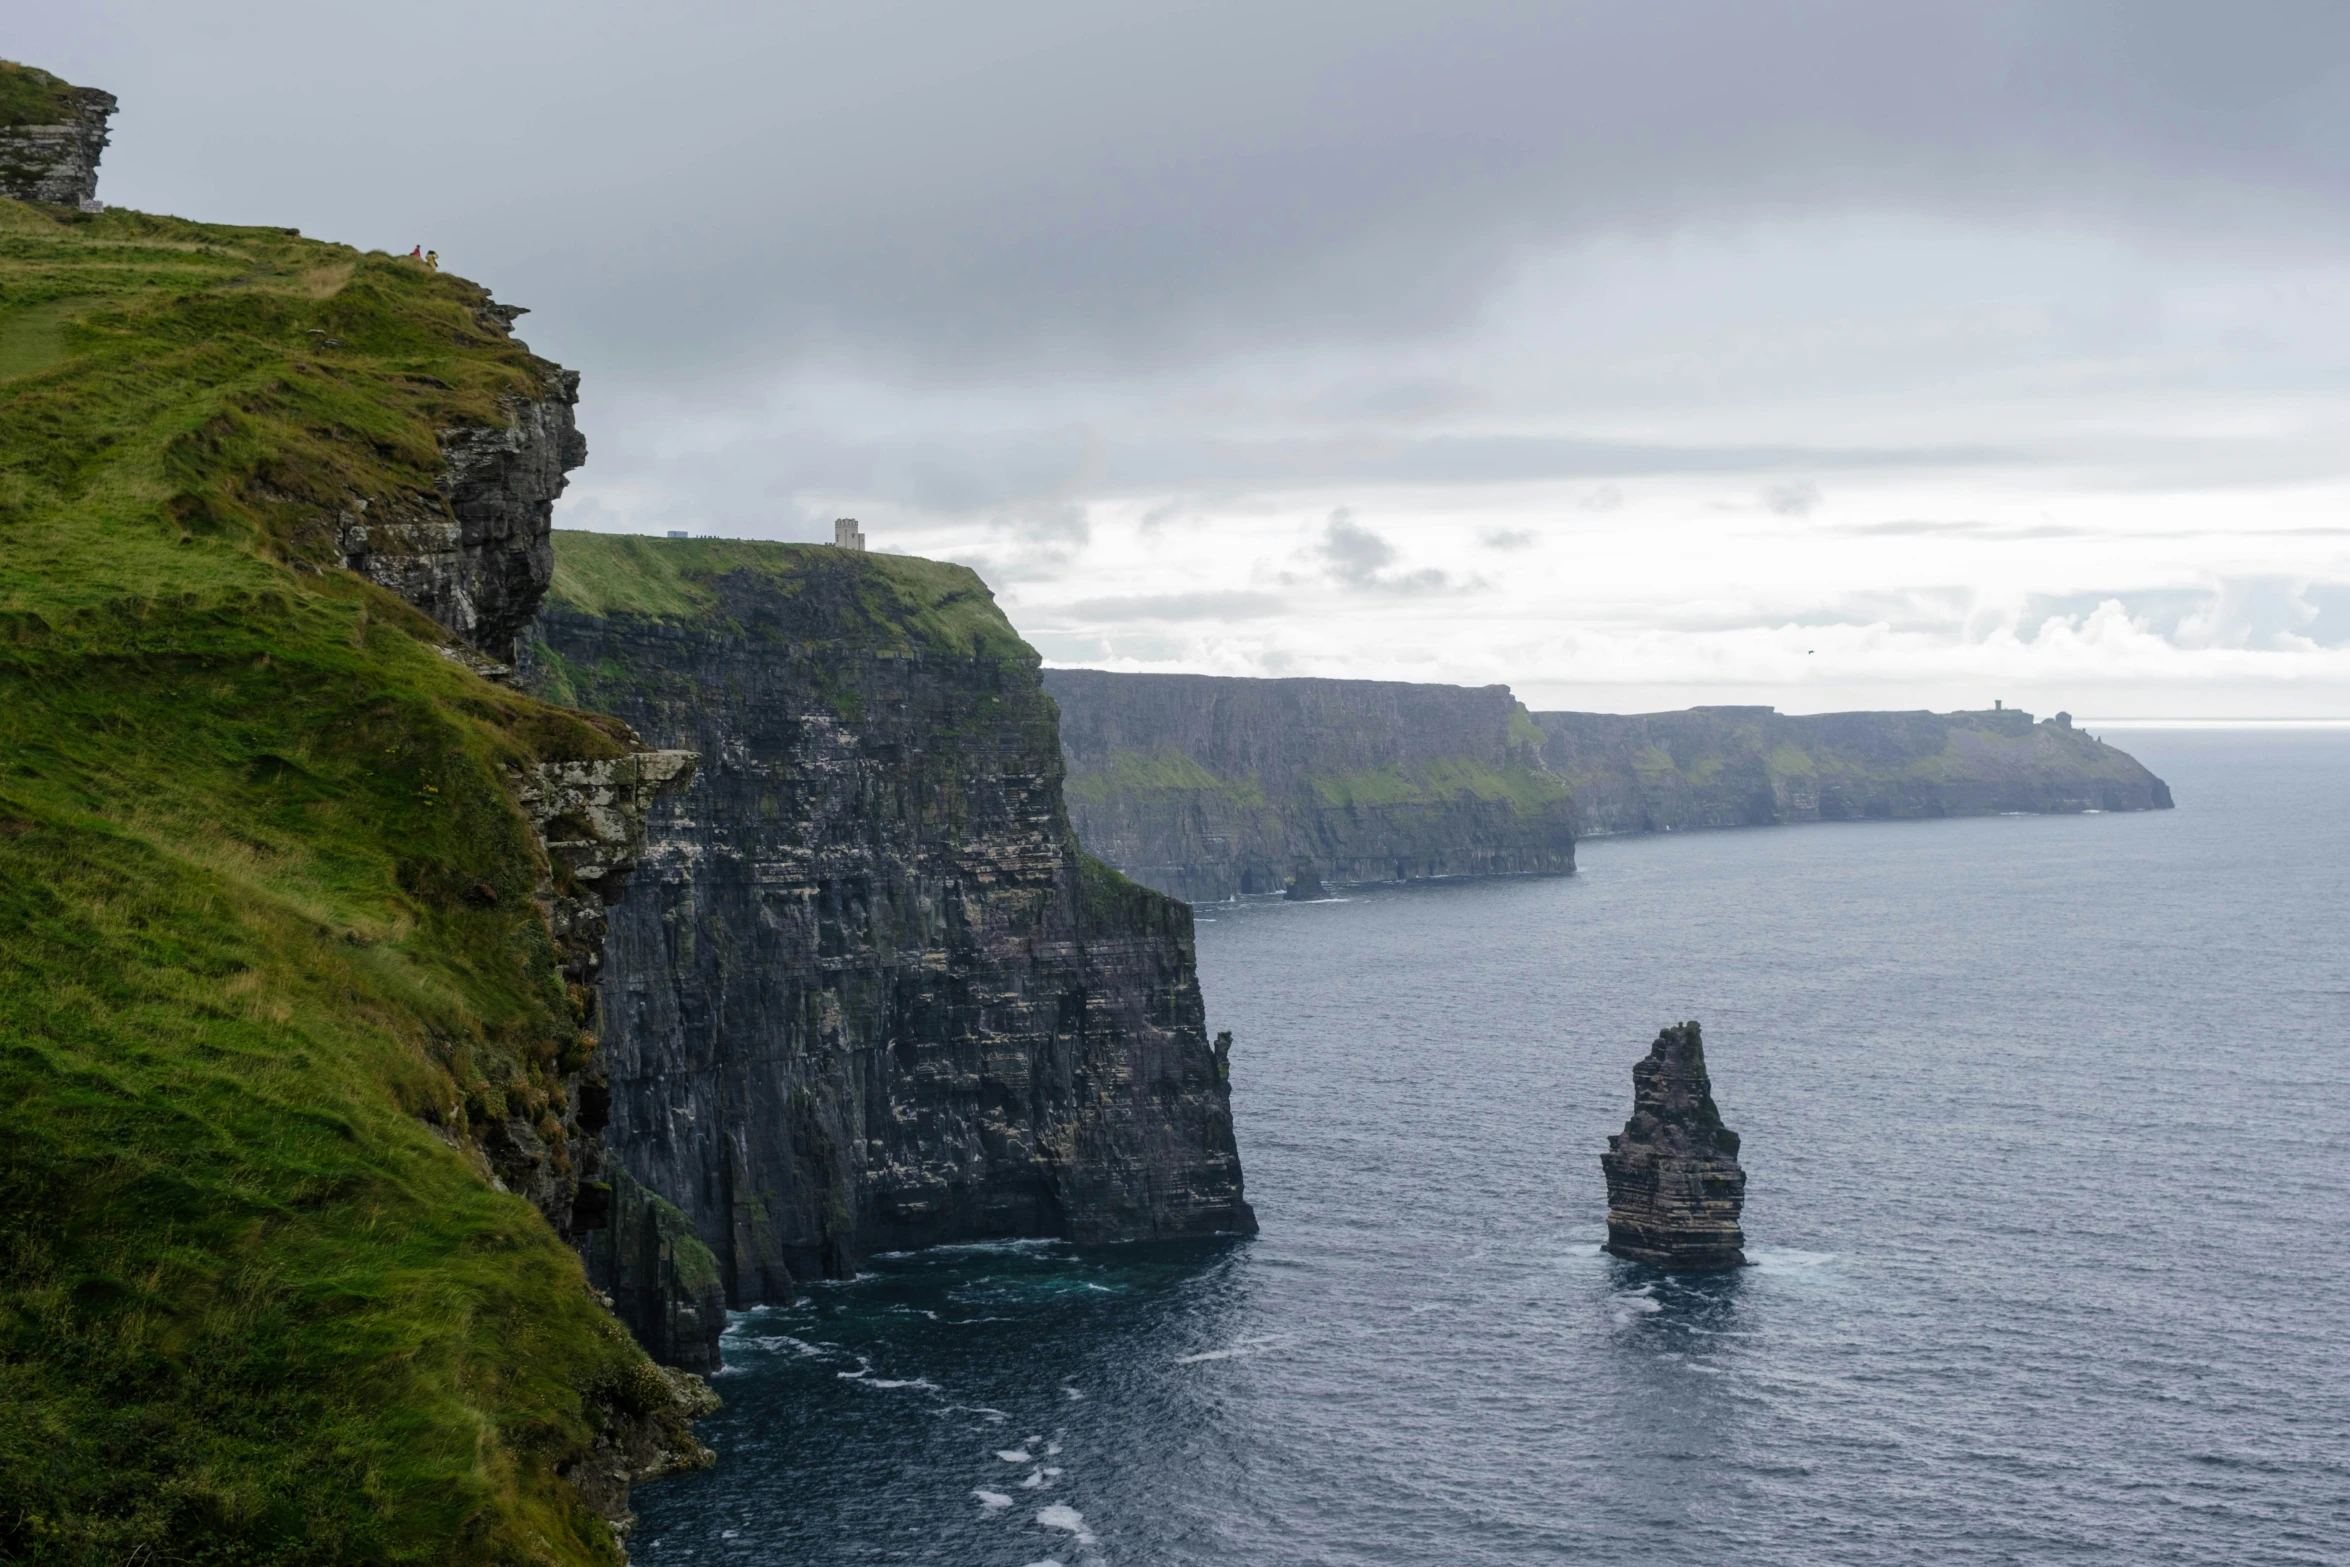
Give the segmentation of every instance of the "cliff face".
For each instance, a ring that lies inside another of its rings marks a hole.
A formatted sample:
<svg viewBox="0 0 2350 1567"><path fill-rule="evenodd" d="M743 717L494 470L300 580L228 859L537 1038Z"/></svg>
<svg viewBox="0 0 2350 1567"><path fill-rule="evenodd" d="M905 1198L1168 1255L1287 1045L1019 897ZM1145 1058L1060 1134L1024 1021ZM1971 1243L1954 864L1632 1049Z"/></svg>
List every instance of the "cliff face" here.
<svg viewBox="0 0 2350 1567"><path fill-rule="evenodd" d="M1827 820L1892 819L2027 812L2118 811L2171 808L2169 788L2130 756L2071 727L2068 714L2040 723L2019 709L1953 713L1875 712L1790 716L1762 707L1705 707L1670 713L1621 715L1554 712L1533 715L1546 736L1544 759L1574 789L1584 835Z"/></svg>
<svg viewBox="0 0 2350 1567"><path fill-rule="evenodd" d="M444 465L431 492L354 499L337 520L337 542L344 565L400 595L494 660L511 663L514 639L535 613L552 576L551 508L567 484L566 473L586 461L587 447L574 422L578 374L549 365L533 393L502 397L496 424L454 426L437 432ZM503 326L521 311L488 305L484 312Z"/></svg>
<svg viewBox="0 0 2350 1567"><path fill-rule="evenodd" d="M707 1390L653 1366L592 1292L566 1240L629 1205L630 1191L597 1168L608 1095L594 1065L599 934L652 798L684 772L613 721L564 710L482 677L488 656L343 562L338 517L483 503L499 484L449 486L564 374L528 352L474 284L291 234L116 212L93 216L0 199L0 331L11 349L0 445L0 983L0 1337L0 1559L616 1563L629 1482L705 1458L685 1422ZM484 523L486 573L532 534L542 484ZM708 1261L685 1236L659 1262L689 1276Z"/></svg>
<svg viewBox="0 0 2350 1567"><path fill-rule="evenodd" d="M1188 910L1079 855L1062 805L1060 749L1034 658L962 567L819 547L557 535L556 589L523 651L525 678L539 692L623 717L655 742L704 756L692 786L655 807L642 869L613 915L603 983L612 1155L713 1250L725 1298L737 1304L790 1299L795 1280L845 1275L865 1252L984 1237L1063 1236L1086 1242L1249 1230L1221 1061L1205 1035ZM656 1341L676 1299L657 1287L659 1237L619 1226L590 1245L598 1280L630 1279L640 1335Z"/></svg>
<svg viewBox="0 0 2350 1567"><path fill-rule="evenodd" d="M1050 670L1043 682L1060 707L1070 809L1081 842L1132 878L1193 902L1282 890L1290 881L1365 882L1436 876L1567 872L1573 870L1574 812L1565 786L1541 761L1543 736L1506 688L1308 679L1281 680Z"/></svg>
<svg viewBox="0 0 2350 1567"><path fill-rule="evenodd" d="M45 71L0 60L0 198L74 206L95 198L100 158L108 141L108 122L118 105L114 95L97 89L73 87Z"/></svg>

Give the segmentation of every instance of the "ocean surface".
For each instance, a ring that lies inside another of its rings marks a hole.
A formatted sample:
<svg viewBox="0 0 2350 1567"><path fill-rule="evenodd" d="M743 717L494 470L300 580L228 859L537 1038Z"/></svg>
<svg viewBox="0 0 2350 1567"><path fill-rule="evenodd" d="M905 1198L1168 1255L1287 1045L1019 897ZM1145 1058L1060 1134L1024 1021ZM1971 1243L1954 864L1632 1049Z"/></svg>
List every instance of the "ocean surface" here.
<svg viewBox="0 0 2350 1567"><path fill-rule="evenodd" d="M866 1276L736 1320L726 1341L725 1411L702 1426L720 1466L639 1490L639 1563L1266 1564L1791 1563L2344 1563L2350 1549L2350 732L2114 733L2174 787L2174 812L1811 826L1589 841L1573 878L1449 882L1202 909L1198 946L1212 1026L1233 1030L1234 1103L1259 1238L1174 1248L1026 1244L878 1259ZM1679 1282L1605 1256L1600 1149L1630 1111L1630 1069L1665 1022L1702 1019L1719 1103L1744 1140L1750 1269Z"/></svg>

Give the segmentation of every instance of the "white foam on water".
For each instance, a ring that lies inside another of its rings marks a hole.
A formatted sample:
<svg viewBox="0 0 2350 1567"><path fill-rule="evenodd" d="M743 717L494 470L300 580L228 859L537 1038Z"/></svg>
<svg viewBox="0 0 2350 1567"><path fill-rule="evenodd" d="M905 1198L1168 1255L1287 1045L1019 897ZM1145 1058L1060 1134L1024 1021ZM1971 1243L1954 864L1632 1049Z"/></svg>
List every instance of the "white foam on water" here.
<svg viewBox="0 0 2350 1567"><path fill-rule="evenodd" d="M840 1352L835 1347L820 1346L789 1335L762 1335L746 1340L763 1350L772 1351L787 1348L804 1357L823 1357Z"/></svg>
<svg viewBox="0 0 2350 1567"><path fill-rule="evenodd" d="M1066 1397L1072 1400L1083 1400L1086 1395L1076 1388L1064 1386L1061 1390Z"/></svg>
<svg viewBox="0 0 2350 1567"><path fill-rule="evenodd" d="M1016 1449L999 1450L994 1454L998 1459L1010 1463L1027 1464L1033 1462L1033 1455L1025 1447Z"/></svg>
<svg viewBox="0 0 2350 1567"><path fill-rule="evenodd" d="M1836 1253L1810 1251L1793 1248L1749 1248L1749 1263L1757 1272L1768 1275L1797 1274L1823 1267L1839 1259Z"/></svg>
<svg viewBox="0 0 2350 1567"><path fill-rule="evenodd" d="M1037 1562L1026 1564L1026 1567L1063 1567L1062 1563L1055 1559L1048 1558Z"/></svg>
<svg viewBox="0 0 2350 1567"><path fill-rule="evenodd" d="M1043 1471L1039 1469L1031 1471L1027 1478L1020 1482L1020 1487L1026 1489L1039 1489L1046 1483Z"/></svg>
<svg viewBox="0 0 2350 1567"><path fill-rule="evenodd" d="M920 1255L933 1256L944 1254L1028 1253L1066 1247L1070 1243L1054 1238L1028 1238L1022 1239L939 1244L928 1248ZM911 1256L915 1253L900 1253L892 1255Z"/></svg>
<svg viewBox="0 0 2350 1567"><path fill-rule="evenodd" d="M930 1391L939 1391L937 1385L925 1378L912 1378L910 1379L874 1379L866 1380L865 1385L875 1388L888 1389L913 1388Z"/></svg>
<svg viewBox="0 0 2350 1567"><path fill-rule="evenodd" d="M1010 1508L1014 1501L1008 1494L982 1489L976 1489L971 1493L978 1501L986 1514L996 1514Z"/></svg>
<svg viewBox="0 0 2350 1567"><path fill-rule="evenodd" d="M1046 1456L1058 1456L1062 1451L1062 1446L1057 1440L1047 1444L1045 1450Z"/></svg>
<svg viewBox="0 0 2350 1567"><path fill-rule="evenodd" d="M1060 1467L1047 1466L1040 1471L1044 1479L1048 1482L1058 1479L1064 1472Z"/></svg>
<svg viewBox="0 0 2350 1567"><path fill-rule="evenodd" d="M1290 1342L1290 1335L1276 1335L1262 1338L1242 1340L1225 1348L1175 1358L1172 1364L1180 1366L1239 1358L1247 1358L1279 1348Z"/></svg>
<svg viewBox="0 0 2350 1567"><path fill-rule="evenodd" d="M1086 1528L1083 1516L1079 1511L1064 1504L1054 1504L1039 1511L1035 1520L1041 1526L1074 1534L1077 1545L1084 1547L1097 1543L1094 1535Z"/></svg>

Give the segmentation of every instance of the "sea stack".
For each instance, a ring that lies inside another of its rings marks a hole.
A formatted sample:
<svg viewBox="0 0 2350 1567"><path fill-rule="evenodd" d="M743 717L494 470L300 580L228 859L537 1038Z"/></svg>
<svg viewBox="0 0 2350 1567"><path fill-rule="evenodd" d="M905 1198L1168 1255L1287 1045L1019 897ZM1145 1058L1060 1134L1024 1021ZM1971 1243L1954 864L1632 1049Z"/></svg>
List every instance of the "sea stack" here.
<svg viewBox="0 0 2350 1567"><path fill-rule="evenodd" d="M1691 1021L1662 1030L1647 1057L1634 1067L1635 1109L1623 1132L1612 1136L1602 1162L1608 1189L1608 1252L1670 1272L1718 1272L1745 1265L1740 1219L1746 1176L1736 1159L1740 1137L1724 1125L1711 1093L1698 1022Z"/></svg>

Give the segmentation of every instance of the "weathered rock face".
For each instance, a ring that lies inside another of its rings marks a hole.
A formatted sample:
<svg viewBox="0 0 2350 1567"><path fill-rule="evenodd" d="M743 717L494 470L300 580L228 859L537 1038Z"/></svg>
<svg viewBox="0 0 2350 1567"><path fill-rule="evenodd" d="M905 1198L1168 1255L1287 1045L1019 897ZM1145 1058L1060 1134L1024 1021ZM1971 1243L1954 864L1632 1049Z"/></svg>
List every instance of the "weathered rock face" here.
<svg viewBox="0 0 2350 1567"><path fill-rule="evenodd" d="M503 427L458 427L439 432L446 465L435 495L357 501L339 518L338 545L345 565L407 599L476 649L501 662L512 662L514 639L534 615L552 577L552 504L567 486L566 473L586 461L586 444L573 419L579 376L574 372L547 364L540 396L507 399ZM521 312L490 307L501 322Z"/></svg>
<svg viewBox="0 0 2350 1567"><path fill-rule="evenodd" d="M1764 707L1700 707L1681 712L1639 715L1549 712L1532 715L1545 734L1544 760L1575 792L1583 836L1826 820L1897 819L2025 812L2043 813L2168 809L2170 789L2130 756L2071 727L2069 714L2036 724L2027 712L1869 712L1792 716Z"/></svg>
<svg viewBox="0 0 2350 1567"><path fill-rule="evenodd" d="M718 1370L724 1315L714 1260L676 1215L611 1163L605 1138L613 1100L598 1039L609 906L619 901L640 858L654 801L685 787L699 759L690 751L649 749L624 730L627 755L543 761L510 772L511 790L547 854L547 876L535 890L582 1033L555 1065L554 1107L537 1119L506 1106L473 1107L437 1133L478 1158L491 1181L526 1198L588 1261L609 1302L649 1354L679 1369L646 1368L639 1385L591 1391L604 1413L596 1449L561 1473L623 1539L635 1520L628 1503L631 1485L709 1465L715 1455L692 1435L691 1421L715 1411L719 1402L695 1372ZM548 521L566 469L584 460L584 445L571 422L577 375L549 365L546 400L513 402L506 430L455 429L441 433L449 464L439 487L450 518L434 518L422 501L374 508L380 520L363 526L364 501L346 510L341 535L348 565L419 606L483 654L509 661L514 633L535 614L553 573ZM520 312L490 308L502 326Z"/></svg>
<svg viewBox="0 0 2350 1567"><path fill-rule="evenodd" d="M10 112L0 119L0 198L73 205L95 199L100 158L109 140L108 121L118 105L114 95L94 88L73 87L48 73L10 62L0 62L0 91Z"/></svg>
<svg viewBox="0 0 2350 1567"><path fill-rule="evenodd" d="M607 907L621 898L644 842L654 800L684 787L698 759L690 752L646 749L619 758L539 763L512 775L514 791L548 855L549 877L536 892L583 1032L579 1049L561 1063L564 1108L552 1130L517 1115L491 1120L480 1139L499 1182L529 1199L574 1246L612 1222L613 1186L605 1171L603 1131L609 1117L610 1091L594 1052L595 1032L601 1025L599 980L607 934Z"/></svg>
<svg viewBox="0 0 2350 1567"><path fill-rule="evenodd" d="M613 1159L682 1213L715 1254L726 1300L736 1305L791 1299L795 1280L848 1274L861 1254L946 1241L1029 1235L1101 1241L1248 1231L1224 1069L1204 1030L1188 909L1080 856L1062 806L1060 749L1034 658L962 567L819 547L561 535L555 593L523 652L523 678L546 695L625 718L657 743L700 751L704 764L690 789L656 806L643 869L614 914L603 983ZM589 1247L591 1270L649 1344L672 1309L637 1233L618 1227Z"/></svg>
<svg viewBox="0 0 2350 1567"><path fill-rule="evenodd" d="M1622 1133L1611 1136L1602 1163L1608 1190L1608 1252L1676 1273L1718 1271L1745 1265L1740 1220L1746 1177L1736 1158L1740 1138L1725 1126L1713 1100L1697 1021L1664 1028L1647 1057L1634 1067L1635 1111Z"/></svg>
<svg viewBox="0 0 2350 1567"><path fill-rule="evenodd" d="M1274 680L1052 669L1043 680L1060 707L1071 813L1082 843L1139 882L1196 902L1282 891L1292 879L1348 883L1440 876L1570 872L1574 867L1574 813L1565 786L1541 761L1542 736L1506 688L1309 679Z"/></svg>

